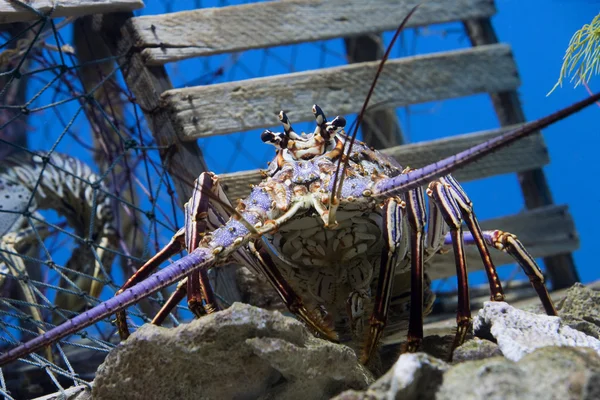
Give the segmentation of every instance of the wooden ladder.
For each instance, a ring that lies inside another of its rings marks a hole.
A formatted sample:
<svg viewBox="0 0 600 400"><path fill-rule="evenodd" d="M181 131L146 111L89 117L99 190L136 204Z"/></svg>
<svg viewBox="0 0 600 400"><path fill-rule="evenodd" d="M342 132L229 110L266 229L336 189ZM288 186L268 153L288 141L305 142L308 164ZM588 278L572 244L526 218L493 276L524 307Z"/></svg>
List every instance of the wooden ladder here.
<svg viewBox="0 0 600 400"><path fill-rule="evenodd" d="M144 110L155 137L160 144L177 144L177 153L167 160L182 201L189 196L189 183L206 168L196 143L198 138L273 126L273 118L280 109L293 110L293 121L311 121L310 106L314 103L325 105L328 115L342 115L359 112L377 66L378 61L364 61L345 66L204 86L173 89L164 68L165 64L189 58L336 38L367 41L370 34L393 30L418 1L298 1L267 2L132 18L122 21L124 25L113 37L116 50L123 52L135 44L129 66L124 69L128 85ZM385 103L392 108L430 101L436 101L486 92L490 94L501 124L505 128L456 136L429 142L394 146L383 150L404 165L419 167L457 152L493 136L525 120L516 92L520 82L510 46L498 43L489 18L495 13L494 3L488 0L464 0L449 2L440 0L424 2L409 21L407 26L415 27L461 20L473 44L473 48L389 60L370 104ZM516 233L534 256L544 258L554 289L570 285L578 280L570 253L579 247L577 234L567 206L554 205L541 168L549 162L544 140L538 133L455 173L458 180L467 181L512 172L518 173L528 212L481 222L484 229L502 229ZM233 200L248 195L250 185L261 180L259 170L222 174L228 196ZM431 268L432 279L456 275L452 255L434 258ZM482 267L476 249L470 248L468 254L471 271ZM394 113L381 123L395 132L399 131ZM494 253L494 259L498 265L513 262L507 255ZM396 134L391 139L400 144L403 139ZM371 144L377 145L378 135L372 135ZM314 21L326 20L315 29ZM360 59L361 55L351 55L350 59ZM408 89L402 82L411 82Z"/></svg>

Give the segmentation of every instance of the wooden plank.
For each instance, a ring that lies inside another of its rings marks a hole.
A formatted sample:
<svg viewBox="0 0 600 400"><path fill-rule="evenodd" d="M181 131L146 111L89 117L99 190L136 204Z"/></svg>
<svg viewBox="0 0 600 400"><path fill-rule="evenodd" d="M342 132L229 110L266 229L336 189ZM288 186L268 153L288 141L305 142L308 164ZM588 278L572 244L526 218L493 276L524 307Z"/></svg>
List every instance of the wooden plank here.
<svg viewBox="0 0 600 400"><path fill-rule="evenodd" d="M519 181L525 202L526 207L531 209L552 204L553 200L544 172L540 169L535 169L519 174ZM489 94L501 124L506 125L525 122L526 118L516 90L495 92ZM559 254L553 257L544 259L550 278L555 289L568 287L581 280L575 267L573 256L569 254ZM480 18L465 21L464 26L473 46L480 46L498 43L498 39L489 18Z"/></svg>
<svg viewBox="0 0 600 400"><path fill-rule="evenodd" d="M569 253L576 250L579 246L579 241L573 220L566 205L551 205L509 216L482 221L480 226L485 230L498 229L514 233L524 245L533 257L546 257L558 254ZM430 262L428 270L431 279L439 279L457 275L452 252L442 255L436 255ZM483 265L476 247L470 246L466 250L469 271L473 271L483 269ZM493 249L492 258L496 265L515 263L511 256Z"/></svg>
<svg viewBox="0 0 600 400"><path fill-rule="evenodd" d="M305 42L360 35L396 29L401 21L416 4L421 3L420 7L407 23L412 27L459 20L492 16L495 12L494 3L488 0L457 0L453 1L435 0L424 2L417 0L372 0L368 2L361 0L295 0L291 1L276 1L216 8L211 8L135 18L133 22L139 38L138 45L142 48L148 64L156 65L188 58Z"/></svg>
<svg viewBox="0 0 600 400"><path fill-rule="evenodd" d="M142 0L32 0L24 2L41 13L46 14L52 11L52 18L65 17L72 17L86 15L114 12L131 11L138 9L143 8L144 4ZM35 20L39 19L39 15L16 1L6 0L0 0L0 24Z"/></svg>
<svg viewBox="0 0 600 400"><path fill-rule="evenodd" d="M541 136L535 135L524 139L506 148L492 154L473 164L469 165L452 174L460 181L473 180L500 174L526 170L539 167L549 163L549 159L546 147ZM409 144L381 150L382 153L392 156L402 165L417 168L434 162L494 137L519 125L510 127L450 137L427 142ZM250 185L258 184L261 180L260 169L219 175L229 198L233 200L247 196L250 192Z"/></svg>
<svg viewBox="0 0 600 400"><path fill-rule="evenodd" d="M193 140L203 137L266 127L275 125L280 110L286 110L292 122L313 120L311 109L313 104L318 103L328 115L344 115L360 111L379 63L375 61L338 67L212 85L170 90L163 94L163 100L170 111L183 140ZM389 61L383 70L371 100L371 105L384 104L386 108L470 95L483 92L511 90L516 89L520 83L510 47L506 45L492 45L473 48L402 58Z"/></svg>

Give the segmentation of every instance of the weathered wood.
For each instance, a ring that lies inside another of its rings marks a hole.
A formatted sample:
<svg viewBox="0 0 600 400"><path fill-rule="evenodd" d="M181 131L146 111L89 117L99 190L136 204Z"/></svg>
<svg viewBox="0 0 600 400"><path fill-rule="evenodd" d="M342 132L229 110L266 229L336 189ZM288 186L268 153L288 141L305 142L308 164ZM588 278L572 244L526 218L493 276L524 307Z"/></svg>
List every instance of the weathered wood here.
<svg viewBox="0 0 600 400"><path fill-rule="evenodd" d="M353 36L396 29L400 22L416 4L421 3L420 7L408 22L407 26L419 26L465 19L489 17L495 13L494 2L487 0L457 0L453 1L435 0L424 2L417 0L372 0L368 2L361 0L294 0L290 1L275 1L217 8L211 8L135 18L134 24L139 36L138 45L144 49L143 54L149 64L157 65L193 57L203 56L290 44Z"/></svg>
<svg viewBox="0 0 600 400"><path fill-rule="evenodd" d="M122 71L126 84L134 95L136 102L143 112L149 127L158 145L164 148L160 153L162 161L172 180L179 198L180 205L184 204L191 196L194 181L200 173L207 170L201 151L196 142L183 142L179 139L171 118L164 108L160 107L160 94L166 90L171 89L172 85L164 67L149 67L145 65L140 54L132 51L135 36L130 23L132 15L128 13L112 14L110 18L104 18L101 32L114 56L127 55L127 61L122 67Z"/></svg>
<svg viewBox="0 0 600 400"><path fill-rule="evenodd" d="M572 218L566 205L551 205L524 212L506 217L492 219L480 222L483 230L498 229L514 233L524 245L533 257L546 257L558 254L569 253L579 248L579 241ZM456 269L452 252L442 255L436 255L431 261L428 269L431 279L440 279L456 275ZM483 268L479 253L474 246L468 246L466 252L469 271L479 270ZM514 259L505 253L493 250L492 257L496 265L514 263Z"/></svg>
<svg viewBox="0 0 600 400"><path fill-rule="evenodd" d="M552 204L553 200L544 172L539 168L519 173L519 181L525 202L526 207L531 209ZM501 125L507 125L525 122L526 119L516 90L489 93ZM571 254L558 254L553 257L543 259L547 269L554 289L569 287L580 280ZM498 39L489 18L478 18L464 21L465 28L473 46L480 46L498 43Z"/></svg>
<svg viewBox="0 0 600 400"><path fill-rule="evenodd" d="M344 115L360 111L379 63L371 62L304 72L212 85L170 90L162 94L165 105L172 113L172 117L183 140L194 140L198 138L271 126L275 125L280 110L286 110L292 122L313 120L311 106L317 102L328 115ZM389 60L381 75L371 100L371 105L384 104L386 108L470 95L482 92L511 90L517 88L520 83L510 47L506 45L494 45L474 48Z"/></svg>
<svg viewBox="0 0 600 400"><path fill-rule="evenodd" d="M52 11L52 17L69 17L104 13L130 11L143 8L144 4L142 0L34 0L23 2L42 13L46 14ZM5 0L0 0L0 24L35 20L40 17L34 12L15 1Z"/></svg>
<svg viewBox="0 0 600 400"><path fill-rule="evenodd" d="M539 167L547 164L549 160L545 144L540 136L531 136L495 153L490 154L474 164L469 165L452 174L460 181L473 180L500 174L526 170ZM392 156L402 165L417 168L432 163L496 136L518 126L512 126L493 130L449 137L427 142L409 144L381 150L382 153ZM229 198L233 200L247 196L250 192L250 185L259 183L261 179L260 170L252 170L220 175L221 182L225 187L225 191Z"/></svg>

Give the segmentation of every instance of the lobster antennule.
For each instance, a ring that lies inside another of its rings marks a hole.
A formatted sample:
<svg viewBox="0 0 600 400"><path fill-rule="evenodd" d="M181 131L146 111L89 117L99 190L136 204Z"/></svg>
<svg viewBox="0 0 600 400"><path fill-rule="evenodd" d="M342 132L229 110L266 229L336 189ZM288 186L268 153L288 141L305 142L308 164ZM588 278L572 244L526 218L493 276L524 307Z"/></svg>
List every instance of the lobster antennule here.
<svg viewBox="0 0 600 400"><path fill-rule="evenodd" d="M280 121L284 128L284 131L287 136L292 139L299 139L300 137L294 130L289 119L284 111L282 111L284 110L280 111L279 116Z"/></svg>
<svg viewBox="0 0 600 400"><path fill-rule="evenodd" d="M459 153L428 165L391 178L381 180L375 186L372 197L382 199L420 187L427 184L437 178L447 175L463 166L478 160L487 155L509 145L518 140L582 110L586 107L600 100L600 92L543 118L527 123L516 129L474 146Z"/></svg>
<svg viewBox="0 0 600 400"><path fill-rule="evenodd" d="M330 133L327 129L327 119L325 114L321 108L315 103L312 108L312 112L315 118L317 124L317 128L314 133L319 132L324 139L328 141L330 138Z"/></svg>
<svg viewBox="0 0 600 400"><path fill-rule="evenodd" d="M261 139L264 143L268 143L273 145L278 148L282 149L286 149L290 140L290 139L295 140L301 139L301 136L294 131L290 121L285 112L281 110L278 116L281 123L283 125L284 131L283 133L279 132L274 132L270 130L265 130L261 135Z"/></svg>

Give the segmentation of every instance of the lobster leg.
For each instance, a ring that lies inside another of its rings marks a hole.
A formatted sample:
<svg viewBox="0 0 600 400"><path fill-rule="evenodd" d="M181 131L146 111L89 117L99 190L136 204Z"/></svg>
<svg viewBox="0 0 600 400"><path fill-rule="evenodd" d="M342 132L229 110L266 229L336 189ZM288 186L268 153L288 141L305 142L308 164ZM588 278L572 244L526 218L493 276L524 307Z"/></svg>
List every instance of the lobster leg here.
<svg viewBox="0 0 600 400"><path fill-rule="evenodd" d="M264 275L275 289L288 309L314 331L334 342L338 341L337 334L329 327L318 313L310 312L304 304L300 296L297 295L293 289L281 274L276 265L273 261L271 255L260 241L254 242L251 241L248 246L255 259L254 268Z"/></svg>
<svg viewBox="0 0 600 400"><path fill-rule="evenodd" d="M425 253L425 261L427 261L437 253L444 246L446 234L448 233L448 227L440 211L440 210L433 201L428 204L429 208L427 228L426 246Z"/></svg>
<svg viewBox="0 0 600 400"><path fill-rule="evenodd" d="M430 184L427 190L427 194L436 204L439 208L443 216L446 223L450 228L449 235L453 246L457 273L458 289L457 330L452 350L464 342L469 329L471 325L471 317L469 293L466 259L464 251L464 246L462 226L463 221L460 208L453 194L449 185L441 179Z"/></svg>
<svg viewBox="0 0 600 400"><path fill-rule="evenodd" d="M214 184L213 179L215 175L204 173L196 180L194 193L189 202L185 204L186 225L176 233L168 244L142 266L122 287L117 293L118 295L135 284L144 280L161 264L185 248L190 252L194 250L204 235L208 222L209 199L205 192L213 189ZM207 293L207 308L212 310L216 309L214 298L206 271L194 271L187 280L187 287L179 286L158 313L153 322L160 323L187 293L188 297L188 304L195 315L199 317L206 314L202 305L203 294ZM126 315L124 311L119 311L116 315L116 322L122 341L129 336L129 330L126 321Z"/></svg>
<svg viewBox="0 0 600 400"><path fill-rule="evenodd" d="M504 301L504 295L499 277L486 244L490 245L511 255L518 263L529 278L541 301L548 315L558 315L556 310L544 284L544 277L536 262L514 234L506 233L500 231L488 232L487 237L482 231L475 216L472 203L460 185L450 174L440 180L447 184L451 193L461 209L464 218L471 233L471 239L478 248L489 280L492 301Z"/></svg>
<svg viewBox="0 0 600 400"><path fill-rule="evenodd" d="M523 245L514 234L498 230L481 231L486 244L511 255L519 265L528 277L539 297L547 314L555 316L557 312L546 288L544 284L544 277L534 258L529 254ZM476 244L475 238L469 233L465 233L464 238L465 244L470 245ZM451 239L446 235L445 244L449 244Z"/></svg>
<svg viewBox="0 0 600 400"><path fill-rule="evenodd" d="M404 204L400 202L398 198L391 198L385 201L383 208L384 226L383 234L384 239L377 290L375 294L374 308L370 318L370 326L363 349L360 360L362 364L367 364L377 349L378 344L386 324L392 292L396 266L399 258L403 258L407 250L406 240L402 233L403 224L402 215L404 211ZM412 191L408 196L412 194L418 191ZM420 195L422 197L422 191Z"/></svg>
<svg viewBox="0 0 600 400"><path fill-rule="evenodd" d="M406 344L403 350L413 352L418 348L423 338L423 306L424 258L425 232L426 215L424 197L422 188L409 191L407 195L407 214L408 220L411 230L410 241L411 253L411 293L409 325Z"/></svg>
<svg viewBox="0 0 600 400"><path fill-rule="evenodd" d="M180 229L172 238L169 243L137 270L116 293L117 296L126 290L144 280L153 273L156 268L171 257L182 251L184 247L184 230ZM130 334L126 319L126 312L123 310L116 312L116 324L121 340L124 340L128 338Z"/></svg>
<svg viewBox="0 0 600 400"><path fill-rule="evenodd" d="M489 250L486 245L484 239L483 234L475 215L472 202L468 197L458 182L450 175L439 180L448 186L451 193L462 211L463 217L472 235L474 242L478 249L483 262L490 287L491 296L491 300L496 301L504 301L504 295L500 280L490 254Z"/></svg>
<svg viewBox="0 0 600 400"><path fill-rule="evenodd" d="M202 173L196 181L193 193L191 198L185 206L185 214L186 218L185 227L185 239L187 251L191 252L196 249L200 241L204 236L209 225L209 196L205 193L216 191L218 196L220 192L217 179L215 175L210 173ZM218 307L215 295L210 284L207 270L196 270L188 277L187 282L188 308L198 317L217 311Z"/></svg>
<svg viewBox="0 0 600 400"><path fill-rule="evenodd" d="M176 289L171 295L154 317L151 322L152 324L160 326L164 321L172 310L186 297L187 291L187 286L188 278L186 278L178 284Z"/></svg>

